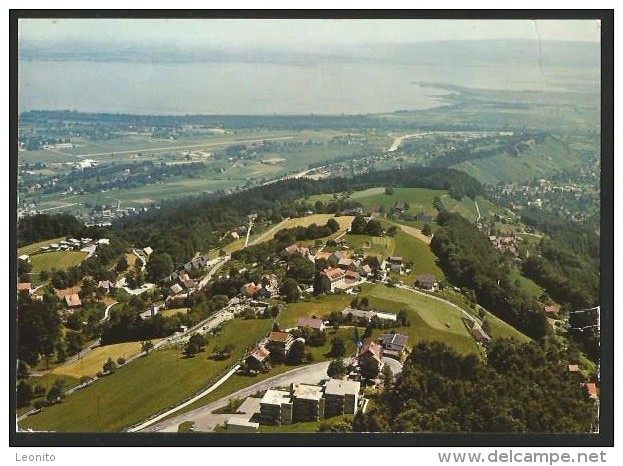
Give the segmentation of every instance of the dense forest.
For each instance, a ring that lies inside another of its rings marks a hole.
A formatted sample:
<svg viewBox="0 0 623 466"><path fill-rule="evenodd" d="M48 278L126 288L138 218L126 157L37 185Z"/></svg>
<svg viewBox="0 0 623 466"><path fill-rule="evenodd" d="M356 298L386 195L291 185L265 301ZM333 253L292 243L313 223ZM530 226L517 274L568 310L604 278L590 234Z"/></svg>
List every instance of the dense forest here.
<svg viewBox="0 0 623 466"><path fill-rule="evenodd" d="M519 343L514 340L496 340L489 346L487 359L484 363L474 355L460 355L439 342L426 342L418 344L411 353L396 381L385 388L374 407L365 414L360 412L355 417L352 424L353 431L436 432L504 432L527 433L536 432L563 433L593 432L596 407L593 401L589 399L578 375L568 371L566 365L570 355L551 340L541 345L534 343Z"/></svg>
<svg viewBox="0 0 623 466"><path fill-rule="evenodd" d="M39 214L19 219L18 226L18 247L40 241L65 236L75 236L80 237L88 231L84 225L72 215L66 214L49 215L45 214Z"/></svg>
<svg viewBox="0 0 623 466"><path fill-rule="evenodd" d="M599 360L600 354L597 322L598 316L596 311L586 311L600 303L600 238L595 229L535 208L531 208L522 213L522 220L527 224L547 233L550 237L542 238L540 245L540 255L527 258L522 265L524 274L544 288L553 299L562 304L562 311L569 314L569 334L581 345L588 356L595 361Z"/></svg>
<svg viewBox="0 0 623 466"><path fill-rule="evenodd" d="M551 330L540 304L516 286L510 277L510 267L493 247L489 240L472 224L459 214L442 211L437 218L437 223L441 228L435 234L431 243L431 249L438 256L440 265L451 282L457 286L472 290L478 303L534 339L540 339L547 335Z"/></svg>

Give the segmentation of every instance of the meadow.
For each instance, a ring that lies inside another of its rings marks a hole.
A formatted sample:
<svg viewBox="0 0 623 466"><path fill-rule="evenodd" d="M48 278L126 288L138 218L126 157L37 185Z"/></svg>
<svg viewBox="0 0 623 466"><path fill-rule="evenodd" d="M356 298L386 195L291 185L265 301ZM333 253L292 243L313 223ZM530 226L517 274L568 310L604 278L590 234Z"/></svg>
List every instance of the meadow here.
<svg viewBox="0 0 623 466"><path fill-rule="evenodd" d="M245 350L255 344L268 333L273 322L267 319L247 320L236 319L225 323L221 334L209 339L206 351L191 358L184 358L179 347L155 350L146 357L139 358L116 372L69 396L62 403L45 408L42 412L23 421L19 426L39 430L50 430L66 432L106 432L119 431L183 401L217 380L225 370L244 354ZM234 344L235 348L229 360L211 360L212 349L217 345L223 346L228 343Z"/></svg>
<svg viewBox="0 0 623 466"><path fill-rule="evenodd" d="M55 374L71 376L78 379L83 376L93 376L100 372L105 362L111 357L114 361L121 357L127 359L141 352L141 342L129 342L97 347L85 355L74 362L57 367L51 371Z"/></svg>
<svg viewBox="0 0 623 466"><path fill-rule="evenodd" d="M86 252L78 251L54 251L32 255L31 258L32 270L35 274L44 270L49 271L53 269L59 270L63 270L81 263L86 258L87 254Z"/></svg>

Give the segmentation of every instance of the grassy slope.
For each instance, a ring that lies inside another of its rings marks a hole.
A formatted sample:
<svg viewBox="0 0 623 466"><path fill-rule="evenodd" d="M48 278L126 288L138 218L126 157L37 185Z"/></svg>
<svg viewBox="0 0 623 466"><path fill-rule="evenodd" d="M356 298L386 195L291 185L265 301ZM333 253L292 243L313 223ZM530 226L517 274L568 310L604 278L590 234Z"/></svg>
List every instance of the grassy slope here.
<svg viewBox="0 0 623 466"><path fill-rule="evenodd" d="M393 196L384 194L384 188L373 188L364 191L353 193L351 199L356 200L362 204L366 210L377 211L381 205L387 209L395 206L399 202L406 202L409 206L408 213L418 213L422 212L432 216L436 215L436 211L433 204L433 200L437 196L441 197L446 191L421 188L395 188ZM378 193L378 189L382 189L382 193Z"/></svg>
<svg viewBox="0 0 623 466"><path fill-rule="evenodd" d="M433 274L439 279L445 278L443 271L436 265L437 258L426 243L402 231L398 231L394 238L395 246L394 255L403 257L403 261L413 261L413 266L410 274L405 276L400 276L402 280L411 285L420 274L425 273Z"/></svg>
<svg viewBox="0 0 623 466"><path fill-rule="evenodd" d="M50 270L54 268L58 270L66 269L79 264L86 258L87 253L79 251L55 251L31 256L32 270L35 274L44 270Z"/></svg>
<svg viewBox="0 0 623 466"><path fill-rule="evenodd" d="M42 246L48 246L52 243L58 243L66 238L63 235L62 237L54 238L49 240L45 240L40 242L34 243L18 248L18 255L28 254L32 254L39 251Z"/></svg>
<svg viewBox="0 0 623 466"><path fill-rule="evenodd" d="M461 312L455 308L444 303L410 291L396 288L392 288L379 284L372 285L367 284L362 287L362 296L368 296L372 307L394 311L404 307L407 309L411 323L410 327L398 327L396 330L409 336L409 346L421 341L441 341L457 351L463 353L480 353L478 347L463 323Z"/></svg>
<svg viewBox="0 0 623 466"><path fill-rule="evenodd" d="M186 313L188 308L184 307L185 308L175 308L167 309L163 311L159 311L158 314L162 315L163 317L167 317L167 318L179 313Z"/></svg>
<svg viewBox="0 0 623 466"><path fill-rule="evenodd" d="M567 146L565 142L558 139L549 138L544 142L537 145L517 157L506 155L502 155L461 163L453 167L464 171L484 184L494 184L504 181L530 180L573 167L580 162L579 153Z"/></svg>
<svg viewBox="0 0 623 466"><path fill-rule="evenodd" d="M104 346L96 348L82 358L75 362L70 364L61 366L54 369L52 373L66 375L78 378L85 375L92 376L102 369L103 364L110 358L116 361L120 357L127 358L141 352L141 342L130 342Z"/></svg>
<svg viewBox="0 0 623 466"><path fill-rule="evenodd" d="M311 298L309 301L300 301L296 303L286 304L284 310L280 315L278 319L280 325L285 328L289 328L295 326L299 317L308 317L315 316L321 318L327 315L332 311L337 310L341 310L348 306L353 297L349 295L341 294L339 295L331 295Z"/></svg>
<svg viewBox="0 0 623 466"><path fill-rule="evenodd" d="M189 359L183 358L180 349L173 348L153 351L148 357L142 358L122 368L115 374L98 381L92 385L69 396L63 403L45 409L42 413L24 420L20 426L37 430L51 430L69 432L117 431L143 420L154 414L179 403L212 383L237 359L242 356L246 348L253 345L269 332L272 321L267 320L234 320L225 324L223 332L217 338L209 339L207 351ZM211 348L217 345L222 346L227 343L233 343L236 347L231 359L223 361L215 361L209 358Z"/></svg>
<svg viewBox="0 0 623 466"><path fill-rule="evenodd" d="M521 288L533 297L537 299L543 294L543 290L540 286L530 279L523 276L519 270L512 267L510 277L512 281L518 280Z"/></svg>
<svg viewBox="0 0 623 466"><path fill-rule="evenodd" d="M377 237L366 235L353 235L349 234L344 237L346 244L356 252L365 255L376 256L381 259L394 255L395 245L394 239L390 237Z"/></svg>

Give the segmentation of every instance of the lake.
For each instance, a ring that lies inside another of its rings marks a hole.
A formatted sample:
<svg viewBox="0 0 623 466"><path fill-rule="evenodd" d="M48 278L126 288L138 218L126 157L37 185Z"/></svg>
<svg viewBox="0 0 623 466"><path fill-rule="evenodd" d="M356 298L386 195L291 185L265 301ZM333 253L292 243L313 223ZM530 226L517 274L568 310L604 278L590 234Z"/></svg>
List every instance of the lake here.
<svg viewBox="0 0 623 466"><path fill-rule="evenodd" d="M485 66L411 65L355 63L308 63L300 65L286 64L218 62L186 63L152 63L61 61L19 61L18 111L64 109L91 112L154 114L346 114L377 113L430 108L441 103L436 97L446 92L412 84L417 81L440 82L475 88L523 90L571 90L581 84L592 83L593 88L598 85L593 76L583 76L574 69L556 69L545 72L534 66L504 63Z"/></svg>

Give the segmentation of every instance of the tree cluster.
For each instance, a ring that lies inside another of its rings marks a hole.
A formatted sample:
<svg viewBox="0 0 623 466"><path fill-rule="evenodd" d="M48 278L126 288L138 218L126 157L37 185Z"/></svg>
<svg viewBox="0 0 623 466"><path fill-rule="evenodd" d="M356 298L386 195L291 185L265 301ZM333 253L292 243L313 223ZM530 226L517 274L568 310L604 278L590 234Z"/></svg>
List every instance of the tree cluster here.
<svg viewBox="0 0 623 466"><path fill-rule="evenodd" d="M420 343L413 350L391 390L382 397L379 414L386 424L385 429L393 431L426 432L519 432L587 433L595 421L596 408L575 376L567 370L567 354L552 342L542 346L534 343L522 344L512 340L495 340L489 348L487 362L483 362L474 355L460 355L441 343Z"/></svg>
<svg viewBox="0 0 623 466"><path fill-rule="evenodd" d="M539 339L552 332L539 303L516 286L510 278L510 270L485 236L473 225L459 214L442 211L437 218L437 222L441 227L432 239L431 248L438 258L441 267L451 282L457 286L473 290L478 303L531 337Z"/></svg>

